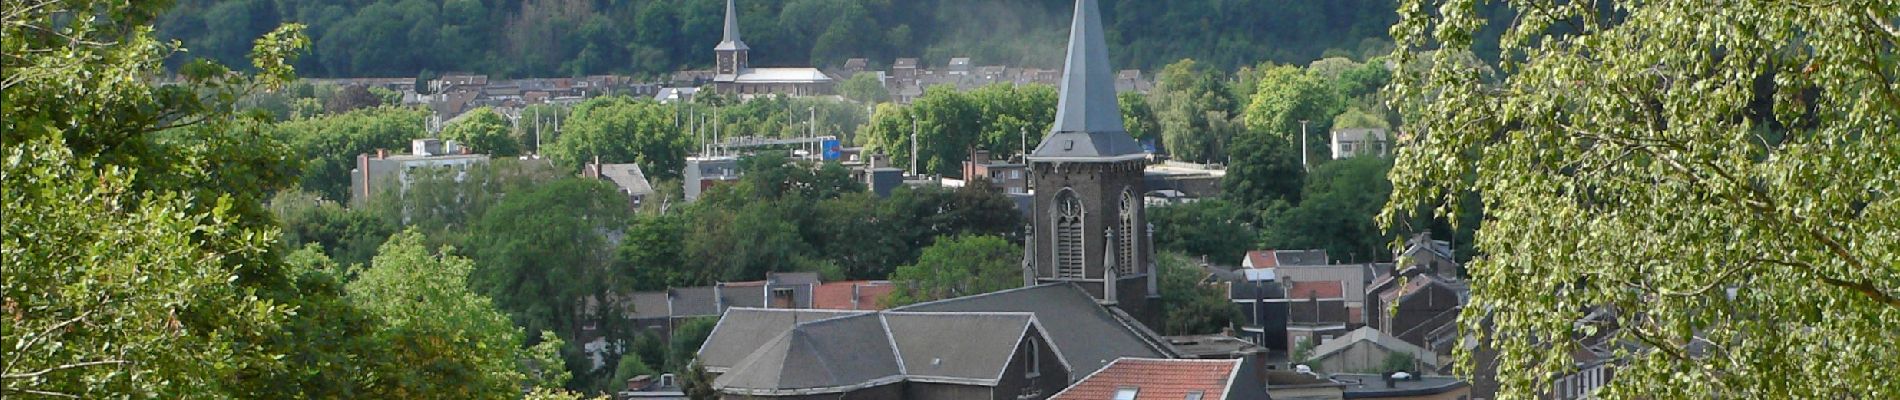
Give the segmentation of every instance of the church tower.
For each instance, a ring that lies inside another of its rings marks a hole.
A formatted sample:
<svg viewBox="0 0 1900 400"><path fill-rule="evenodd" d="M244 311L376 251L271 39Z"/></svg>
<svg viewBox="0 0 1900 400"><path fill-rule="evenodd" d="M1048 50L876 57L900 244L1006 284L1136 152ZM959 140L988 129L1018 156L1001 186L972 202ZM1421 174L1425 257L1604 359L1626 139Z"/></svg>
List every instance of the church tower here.
<svg viewBox="0 0 1900 400"><path fill-rule="evenodd" d="M748 57L749 47L741 40L736 13L736 8L733 0L727 0L723 40L715 47L716 59L715 73L719 75L736 75L748 68Z"/></svg>
<svg viewBox="0 0 1900 400"><path fill-rule="evenodd" d="M1118 103L1096 0L1077 0L1056 117L1052 130L1028 157L1035 190L1031 235L1024 274L1031 284L1064 281L1079 284L1104 304L1111 304L1149 323L1156 310L1149 309L1158 296L1152 259L1151 239L1143 208L1145 154L1140 145L1126 132Z"/></svg>

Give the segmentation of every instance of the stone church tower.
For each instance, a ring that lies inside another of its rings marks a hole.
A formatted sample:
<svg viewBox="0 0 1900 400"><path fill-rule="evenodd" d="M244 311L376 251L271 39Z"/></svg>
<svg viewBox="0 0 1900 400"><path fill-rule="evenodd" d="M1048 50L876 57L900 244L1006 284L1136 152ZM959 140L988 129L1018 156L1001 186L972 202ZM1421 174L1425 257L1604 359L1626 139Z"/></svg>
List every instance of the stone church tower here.
<svg viewBox="0 0 1900 400"><path fill-rule="evenodd" d="M715 73L722 75L736 75L748 68L748 57L749 47L741 40L734 0L727 0L723 39L715 48L716 61Z"/></svg>
<svg viewBox="0 0 1900 400"><path fill-rule="evenodd" d="M1151 238L1143 207L1145 154L1141 146L1126 132L1120 112L1096 0L1077 0L1057 113L1051 132L1028 157L1035 190L1031 231L1025 263L1026 284L1066 281L1080 285L1100 300L1152 324L1150 304L1159 298L1152 259Z"/></svg>

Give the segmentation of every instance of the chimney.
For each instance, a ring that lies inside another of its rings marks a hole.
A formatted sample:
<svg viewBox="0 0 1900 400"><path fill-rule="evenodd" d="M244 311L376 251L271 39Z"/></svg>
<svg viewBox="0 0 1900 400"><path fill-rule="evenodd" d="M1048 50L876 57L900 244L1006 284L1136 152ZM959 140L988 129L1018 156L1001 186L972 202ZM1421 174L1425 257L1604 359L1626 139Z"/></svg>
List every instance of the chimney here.
<svg viewBox="0 0 1900 400"><path fill-rule="evenodd" d="M377 154L376 158L380 160L386 159L387 155L387 149L377 148Z"/></svg>

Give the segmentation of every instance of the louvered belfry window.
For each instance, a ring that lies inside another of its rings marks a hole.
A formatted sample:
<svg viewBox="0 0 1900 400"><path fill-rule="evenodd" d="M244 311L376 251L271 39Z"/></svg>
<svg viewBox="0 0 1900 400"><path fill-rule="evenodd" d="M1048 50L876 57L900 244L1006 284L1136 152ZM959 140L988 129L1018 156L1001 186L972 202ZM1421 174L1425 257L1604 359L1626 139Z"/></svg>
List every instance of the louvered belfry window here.
<svg viewBox="0 0 1900 400"><path fill-rule="evenodd" d="M1085 278L1083 232L1083 219L1085 212L1081 203L1072 191L1065 190L1058 194L1056 201L1054 248L1055 247L1056 277L1061 278Z"/></svg>

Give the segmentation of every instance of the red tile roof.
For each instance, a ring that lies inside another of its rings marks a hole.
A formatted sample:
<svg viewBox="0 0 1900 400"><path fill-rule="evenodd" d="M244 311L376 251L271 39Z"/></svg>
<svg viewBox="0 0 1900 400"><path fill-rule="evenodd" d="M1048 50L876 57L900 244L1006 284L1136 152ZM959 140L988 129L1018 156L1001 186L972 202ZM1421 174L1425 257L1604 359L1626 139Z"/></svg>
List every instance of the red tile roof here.
<svg viewBox="0 0 1900 400"><path fill-rule="evenodd" d="M1275 257L1273 250L1257 250L1250 251L1245 255L1249 261L1252 268L1268 268L1277 266L1277 257Z"/></svg>
<svg viewBox="0 0 1900 400"><path fill-rule="evenodd" d="M1079 400L1111 400L1120 388L1137 388L1136 399L1156 399L1177 400L1184 399L1189 392L1202 391L1204 399L1223 399L1234 382L1234 376L1242 360L1205 360L1121 358L1054 396L1052 400L1074 399Z"/></svg>
<svg viewBox="0 0 1900 400"><path fill-rule="evenodd" d="M886 281L843 281L824 283L815 287L812 307L818 309L847 310L879 310L881 301L893 291L894 286ZM854 303L854 288L856 297Z"/></svg>
<svg viewBox="0 0 1900 400"><path fill-rule="evenodd" d="M1343 283L1338 281L1308 281L1306 282L1294 282L1291 288L1287 291L1286 296L1290 299L1305 299L1309 298L1324 299L1330 299L1343 298Z"/></svg>

